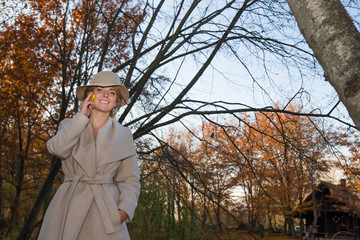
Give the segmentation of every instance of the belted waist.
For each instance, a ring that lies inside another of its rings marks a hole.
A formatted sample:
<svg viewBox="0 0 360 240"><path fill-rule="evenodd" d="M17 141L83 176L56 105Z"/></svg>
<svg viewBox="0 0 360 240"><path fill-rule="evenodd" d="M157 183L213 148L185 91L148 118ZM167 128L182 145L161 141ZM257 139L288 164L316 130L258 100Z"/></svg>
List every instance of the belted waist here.
<svg viewBox="0 0 360 240"><path fill-rule="evenodd" d="M82 175L68 176L65 175L64 182L76 181L77 182L84 182L90 184L106 184L113 183L113 176L111 175L105 175L97 176L94 178L90 178Z"/></svg>
<svg viewBox="0 0 360 240"><path fill-rule="evenodd" d="M67 182L71 182L70 188L66 198L65 207L65 214L62 218L60 235L58 239L62 239L62 234L65 223L68 207L69 204L76 186L80 182L88 183L92 190L95 201L99 209L100 215L105 228L107 233L110 234L115 232L111 220L110 215L107 209L104 197L102 193L100 184L108 184L114 183L113 176L111 175L101 175L94 178L90 178L83 175L65 175L64 183Z"/></svg>

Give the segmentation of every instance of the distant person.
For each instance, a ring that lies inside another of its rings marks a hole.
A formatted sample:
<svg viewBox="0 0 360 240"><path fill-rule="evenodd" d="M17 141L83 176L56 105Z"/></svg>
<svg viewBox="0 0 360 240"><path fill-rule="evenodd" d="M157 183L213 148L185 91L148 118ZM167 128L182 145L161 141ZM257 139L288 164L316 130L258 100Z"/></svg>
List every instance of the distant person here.
<svg viewBox="0 0 360 240"><path fill-rule="evenodd" d="M129 94L125 86L121 85L119 77L110 71L102 71L93 76L90 84L78 87L76 91L77 97L82 103L81 110L71 118L63 120L60 124L57 134L47 142L48 151L62 160L62 169L65 175L64 181L55 194L46 212L39 235L39 240L123 240L130 239L126 223L132 219L136 208L140 189L138 164L131 131L119 123L114 117L120 107L126 104Z"/></svg>

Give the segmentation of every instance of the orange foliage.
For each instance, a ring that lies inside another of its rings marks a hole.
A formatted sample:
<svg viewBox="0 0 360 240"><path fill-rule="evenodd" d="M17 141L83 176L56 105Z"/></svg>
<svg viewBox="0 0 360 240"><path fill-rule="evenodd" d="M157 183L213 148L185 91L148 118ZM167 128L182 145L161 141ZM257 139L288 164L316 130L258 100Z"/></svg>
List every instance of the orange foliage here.
<svg viewBox="0 0 360 240"><path fill-rule="evenodd" d="M247 215L242 214L237 217L251 226L257 225L261 217L270 216L281 214L286 218L291 218L297 206L312 189L311 185L312 177L316 180L318 176L327 171L330 165L324 157L328 150L327 143L324 138L328 134L317 129L316 121L301 116L285 114L280 112L258 112L252 116L244 114L224 123L203 122L201 129L194 130L194 133L200 141L196 141L193 135L175 132L171 132L166 142L171 146L165 151L158 151L159 166L162 170L162 174L173 175L172 168L183 174L176 173L176 186L183 186L181 192L184 199L188 199L191 182L196 190L197 211L199 216L208 216L217 227L221 227L225 213L221 206L225 206L229 213L238 208L231 196L235 187L240 188L243 198L241 203L246 205ZM289 105L288 110L295 112L299 110ZM168 181L172 182L172 177L167 177ZM213 213L207 213L210 209ZM167 161L170 157L171 161Z"/></svg>

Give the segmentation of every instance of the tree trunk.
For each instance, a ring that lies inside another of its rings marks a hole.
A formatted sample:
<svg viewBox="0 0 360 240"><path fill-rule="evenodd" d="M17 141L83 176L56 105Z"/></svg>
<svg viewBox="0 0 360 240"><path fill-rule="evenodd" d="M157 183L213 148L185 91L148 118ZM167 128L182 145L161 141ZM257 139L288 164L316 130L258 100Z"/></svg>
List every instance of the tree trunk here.
<svg viewBox="0 0 360 240"><path fill-rule="evenodd" d="M3 238L5 227L5 222L3 210L4 208L4 195L6 194L3 194L3 178L1 172L2 174L2 154L0 154L0 239L4 239ZM0 152L2 152L2 144L0 144ZM2 134L1 136L3 136Z"/></svg>
<svg viewBox="0 0 360 240"><path fill-rule="evenodd" d="M325 79L334 87L338 94L340 99L347 109L357 128L360 129L360 34L350 17L339 0L286 0L297 22L299 29L306 40L309 46L313 51L316 58L324 70Z"/></svg>
<svg viewBox="0 0 360 240"><path fill-rule="evenodd" d="M15 196L11 204L11 214L9 224L6 235L9 235L14 228L14 227L18 225L19 221L19 210L21 198L21 194L23 189L24 176L24 172L25 158L21 152L17 158L18 163L17 166L17 180L16 191Z"/></svg>
<svg viewBox="0 0 360 240"><path fill-rule="evenodd" d="M23 139L22 127L21 122L21 117L20 111L17 111L17 113L16 118L17 116L16 124L18 132L18 151L16 159L16 187L15 185L16 191L15 196L13 200L12 202L11 200L11 214L9 224L6 235L9 235L13 228L18 224L19 220L19 209L24 179L25 157L26 153L24 150L23 145L25 141Z"/></svg>
<svg viewBox="0 0 360 240"><path fill-rule="evenodd" d="M17 238L17 240L26 240L30 238L33 229L36 224L37 220L37 217L48 195L51 191L55 178L58 173L60 169L61 165L60 159L53 157L53 165L47 178L46 179L44 184L41 189L33 207L30 213L19 234ZM44 211L46 210L45 208Z"/></svg>
<svg viewBox="0 0 360 240"><path fill-rule="evenodd" d="M219 197L218 199L216 211L216 229L220 234L223 230L222 227L222 223L220 213L221 213L220 204L221 201Z"/></svg>

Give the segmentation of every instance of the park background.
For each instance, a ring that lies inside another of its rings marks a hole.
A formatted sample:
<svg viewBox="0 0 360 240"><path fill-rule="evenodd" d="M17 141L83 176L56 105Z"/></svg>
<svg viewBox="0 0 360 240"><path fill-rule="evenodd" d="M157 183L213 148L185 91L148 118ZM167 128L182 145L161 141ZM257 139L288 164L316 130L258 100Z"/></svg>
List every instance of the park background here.
<svg viewBox="0 0 360 240"><path fill-rule="evenodd" d="M286 0L196 1L183 0L155 1L107 0L61 1L33 0L1 1L0 98L0 239L36 239L45 209L63 178L60 168L60 160L46 152L46 141L55 134L59 123L79 110L79 103L75 96L76 86L87 84L92 75L101 70L110 70L116 72L130 92L129 104L122 108L117 116L118 121L132 130L138 154L142 189L135 217L129 226L132 239L255 239L263 237L295 238L295 226L299 224L294 217L299 205L322 180L336 184L342 179L346 179L350 191L357 195L359 190L359 135L348 113L301 33ZM359 29L360 9L358 1L342 0L342 4L351 16L354 25Z"/></svg>

